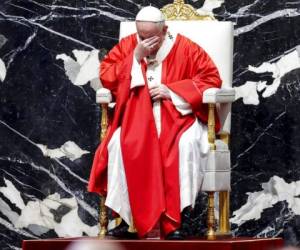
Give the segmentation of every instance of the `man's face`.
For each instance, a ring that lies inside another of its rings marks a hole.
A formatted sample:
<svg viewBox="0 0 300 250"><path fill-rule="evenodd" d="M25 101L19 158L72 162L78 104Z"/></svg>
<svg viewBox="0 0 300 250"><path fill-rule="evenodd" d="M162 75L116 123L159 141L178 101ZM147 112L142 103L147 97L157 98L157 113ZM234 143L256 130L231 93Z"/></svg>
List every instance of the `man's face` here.
<svg viewBox="0 0 300 250"><path fill-rule="evenodd" d="M152 48L151 50L151 54L154 55L156 54L158 50L161 46L166 34L167 30L168 27L165 25L163 26L153 22L144 22L138 21L137 23L136 21L137 32L141 41L155 36L159 38L157 45Z"/></svg>

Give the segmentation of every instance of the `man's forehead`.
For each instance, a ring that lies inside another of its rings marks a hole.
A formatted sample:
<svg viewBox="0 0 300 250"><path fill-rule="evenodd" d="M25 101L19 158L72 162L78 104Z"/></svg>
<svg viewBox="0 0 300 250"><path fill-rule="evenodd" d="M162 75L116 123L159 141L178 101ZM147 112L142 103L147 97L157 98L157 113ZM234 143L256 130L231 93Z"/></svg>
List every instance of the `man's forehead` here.
<svg viewBox="0 0 300 250"><path fill-rule="evenodd" d="M137 20L136 25L138 28L147 29L158 29L159 25L159 23L157 22L144 22L138 21Z"/></svg>
<svg viewBox="0 0 300 250"><path fill-rule="evenodd" d="M153 22L138 22L136 23L137 27L137 30L139 35L154 35L158 34L161 30L161 26L157 23Z"/></svg>
<svg viewBox="0 0 300 250"><path fill-rule="evenodd" d="M140 37L147 38L158 35L161 33L156 31L157 32L155 32L144 30L143 31L139 31L137 32Z"/></svg>

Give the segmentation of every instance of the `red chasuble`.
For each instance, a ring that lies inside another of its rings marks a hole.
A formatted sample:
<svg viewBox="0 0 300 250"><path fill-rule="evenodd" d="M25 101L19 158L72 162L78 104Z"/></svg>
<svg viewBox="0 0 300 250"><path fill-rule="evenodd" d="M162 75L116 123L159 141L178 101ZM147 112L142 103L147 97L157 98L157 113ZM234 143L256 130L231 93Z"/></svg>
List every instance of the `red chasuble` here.
<svg viewBox="0 0 300 250"><path fill-rule="evenodd" d="M190 104L194 114L182 116L169 99L161 101L161 132L158 136L153 115L152 104L147 84L146 74L147 66L143 60L141 66L146 84L130 89L132 63L133 65L133 51L137 44L137 35L133 34L121 40L108 54L101 63L100 78L104 87L111 90L116 101L114 116L110 123L106 138L102 141L95 154L88 187L89 191L105 195L107 190L107 171L108 153L107 146L116 128L121 127L121 149L128 188L129 200L135 225L140 236L147 234L160 219L163 231L166 234L178 228L181 222L180 215L179 159L179 140L181 136L193 123L197 117L202 123L207 123L208 110L207 105L202 103L203 92L208 88L221 86L221 82L217 68L204 50L187 38L178 34L171 50L162 63L162 83ZM219 127L219 122L216 116L217 130Z"/></svg>

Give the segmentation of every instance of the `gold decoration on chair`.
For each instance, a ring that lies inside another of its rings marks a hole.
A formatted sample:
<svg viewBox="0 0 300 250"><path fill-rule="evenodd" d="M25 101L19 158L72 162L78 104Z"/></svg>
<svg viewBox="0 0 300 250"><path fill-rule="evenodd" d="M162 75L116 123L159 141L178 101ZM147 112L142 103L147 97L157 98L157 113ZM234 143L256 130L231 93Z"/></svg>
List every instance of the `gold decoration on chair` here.
<svg viewBox="0 0 300 250"><path fill-rule="evenodd" d="M208 192L208 203L207 224L208 227L207 232L207 239L210 240L216 240L215 225L214 202L214 193L216 192ZM211 152L216 150L215 140L216 138L215 131L215 104L208 103L208 140L210 147Z"/></svg>
<svg viewBox="0 0 300 250"><path fill-rule="evenodd" d="M107 214L107 209L105 205L105 200L107 199L103 196L101 196L100 199L100 209L99 222L100 226L99 231L99 236L100 238L104 238L107 232L108 219ZM102 113L101 118L101 130L100 141L102 141L105 137L107 132L108 122L108 104L101 104L101 109Z"/></svg>
<svg viewBox="0 0 300 250"><path fill-rule="evenodd" d="M210 150L216 150L215 139L216 139L215 130L215 104L208 104L208 138L209 143L210 147Z"/></svg>
<svg viewBox="0 0 300 250"><path fill-rule="evenodd" d="M208 225L207 234L207 239L210 240L215 240L216 238L215 227L215 223L214 206L214 192L208 192L208 204L207 221L207 227Z"/></svg>
<svg viewBox="0 0 300 250"><path fill-rule="evenodd" d="M100 224L99 233L99 238L104 238L107 232L108 219L107 214L107 210L105 206L105 198L106 197L102 196L100 198L100 211L99 220Z"/></svg>
<svg viewBox="0 0 300 250"><path fill-rule="evenodd" d="M133 217L131 215L131 224L129 225L128 232L133 233L137 233L137 230L134 223Z"/></svg>
<svg viewBox="0 0 300 250"><path fill-rule="evenodd" d="M161 10L165 16L166 20L216 20L213 16L209 14L205 15L201 15L195 10L193 6L184 3L184 0L175 0L173 4L169 4L164 6Z"/></svg>
<svg viewBox="0 0 300 250"><path fill-rule="evenodd" d="M229 219L230 209L230 192L228 191L223 191L219 192L219 230L218 234L221 235L226 236L230 236L231 234ZM229 133L220 133L219 136L220 140L227 144L228 148L229 147L230 135Z"/></svg>
<svg viewBox="0 0 300 250"><path fill-rule="evenodd" d="M102 141L105 137L107 132L108 124L108 104L101 104L101 109L102 113L101 120L101 130L100 141Z"/></svg>
<svg viewBox="0 0 300 250"><path fill-rule="evenodd" d="M230 235L229 212L229 202L230 200L229 195L230 195L229 191L223 191L219 193L219 234L222 235Z"/></svg>

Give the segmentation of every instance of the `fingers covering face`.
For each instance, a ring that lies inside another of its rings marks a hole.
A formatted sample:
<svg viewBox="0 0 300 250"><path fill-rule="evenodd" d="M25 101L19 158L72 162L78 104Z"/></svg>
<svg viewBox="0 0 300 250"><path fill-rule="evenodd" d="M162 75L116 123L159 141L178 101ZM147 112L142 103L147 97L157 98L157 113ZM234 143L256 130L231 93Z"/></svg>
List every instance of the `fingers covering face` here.
<svg viewBox="0 0 300 250"><path fill-rule="evenodd" d="M157 37L152 37L143 41L142 42L143 46L148 47L153 47L158 44L159 40L159 38Z"/></svg>

